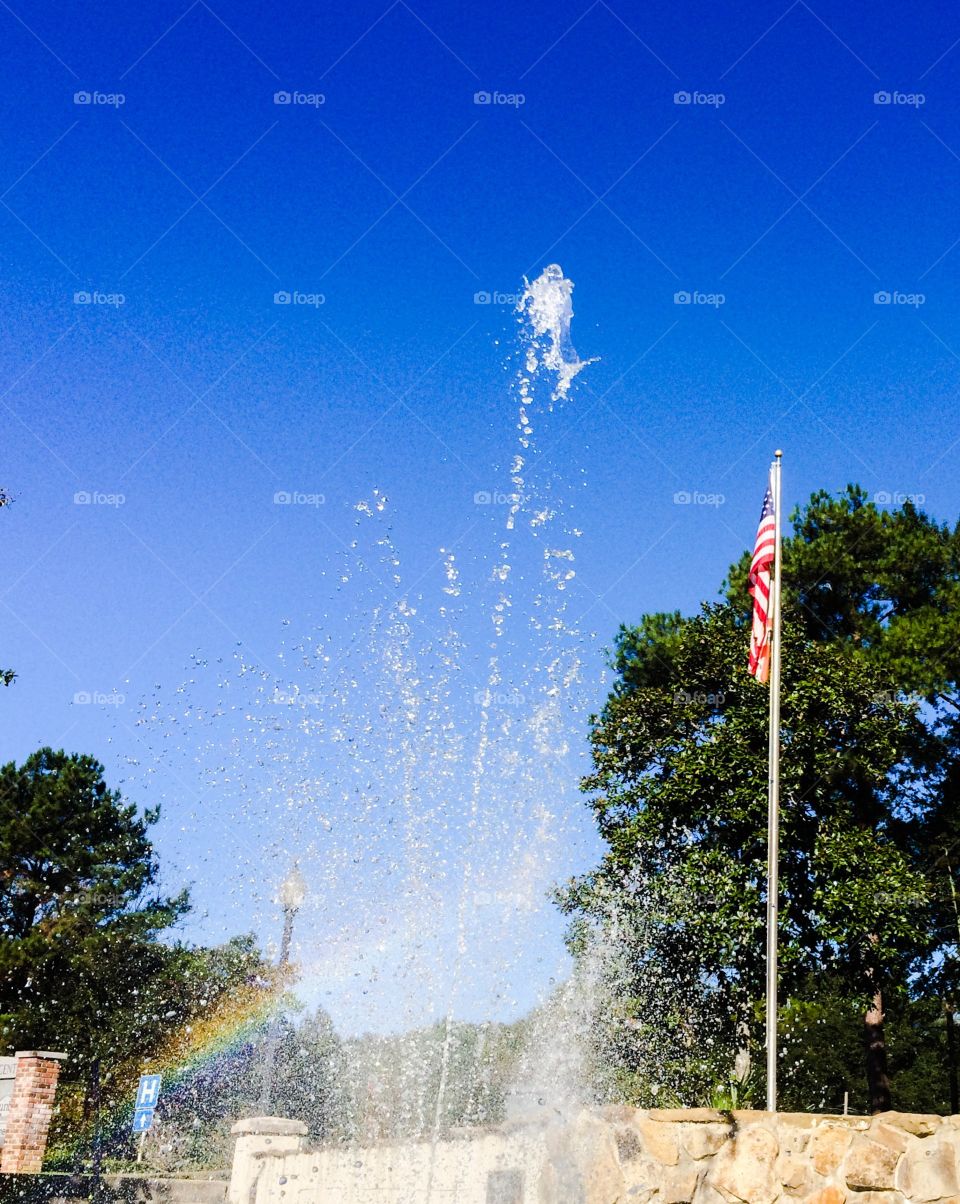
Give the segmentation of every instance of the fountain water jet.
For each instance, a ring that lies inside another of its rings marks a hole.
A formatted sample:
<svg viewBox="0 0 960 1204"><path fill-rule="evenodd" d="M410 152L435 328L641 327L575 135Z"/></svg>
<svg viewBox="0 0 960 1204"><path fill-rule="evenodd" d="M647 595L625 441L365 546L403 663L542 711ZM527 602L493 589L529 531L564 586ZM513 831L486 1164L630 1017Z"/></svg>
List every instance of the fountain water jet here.
<svg viewBox="0 0 960 1204"><path fill-rule="evenodd" d="M419 1068L409 1067L400 1091L403 1132L439 1138L447 1124L456 1025L467 1004L481 1014L516 992L540 913L553 912L547 894L581 817L574 749L584 733L588 700L581 684L583 634L568 617L579 533L563 488L568 474L539 448L538 435L569 398L571 384L584 367L570 339L572 282L553 264L526 286L517 314L520 327L519 366L512 385L517 442L509 454L510 504L496 514L500 528L485 582L476 581L449 549L442 549L426 588L411 587L393 534L390 504L378 490L354 506L354 530L336 574L334 608L313 631L289 630L276 663L238 648L232 664L198 656L171 704L161 690L142 705L141 733L156 746L155 765L181 783L200 777L206 796L223 809L223 839L237 844L210 854L249 865L251 883L264 881L263 862L297 856L311 884L310 906L298 929L301 990L312 1002L326 1001L331 972L346 986L351 972L371 992L388 998L394 1023L402 1017L407 1027L434 1019L437 1000L445 999L436 1091L428 1106ZM484 1040L477 1046L470 1097L480 1099ZM198 752L178 735L191 727L206 734ZM354 991L354 1007L363 1021L366 996ZM475 635L468 626L479 608L483 617ZM311 918L320 952L311 951Z"/></svg>

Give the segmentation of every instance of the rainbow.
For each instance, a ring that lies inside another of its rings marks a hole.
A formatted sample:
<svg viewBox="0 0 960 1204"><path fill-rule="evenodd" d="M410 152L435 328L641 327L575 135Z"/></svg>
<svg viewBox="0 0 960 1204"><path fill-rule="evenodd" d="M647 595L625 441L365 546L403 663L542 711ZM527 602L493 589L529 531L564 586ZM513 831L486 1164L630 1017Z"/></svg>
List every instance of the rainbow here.
<svg viewBox="0 0 960 1204"><path fill-rule="evenodd" d="M189 1085L197 1075L233 1058L260 1035L276 1009L279 997L277 992L263 988L250 988L232 993L230 998L219 1002L206 1017L196 1018L171 1036L156 1054L136 1070L136 1078L142 1073L160 1073L163 1077L163 1094L165 1098Z"/></svg>
<svg viewBox="0 0 960 1204"><path fill-rule="evenodd" d="M282 983L237 988L223 995L204 1016L195 1017L171 1034L151 1057L121 1064L104 1085L99 1128L101 1147L105 1156L117 1156L131 1149L131 1125L137 1080L142 1073L162 1075L161 1103L158 1110L160 1123L169 1107L201 1100L205 1091L226 1077L252 1045L261 1039L282 998ZM79 1159L89 1162L93 1138L91 1123L83 1124L76 1106L81 1096L75 1095L72 1109L65 1099L60 1107L70 1136L58 1142L51 1152L51 1162L75 1165Z"/></svg>

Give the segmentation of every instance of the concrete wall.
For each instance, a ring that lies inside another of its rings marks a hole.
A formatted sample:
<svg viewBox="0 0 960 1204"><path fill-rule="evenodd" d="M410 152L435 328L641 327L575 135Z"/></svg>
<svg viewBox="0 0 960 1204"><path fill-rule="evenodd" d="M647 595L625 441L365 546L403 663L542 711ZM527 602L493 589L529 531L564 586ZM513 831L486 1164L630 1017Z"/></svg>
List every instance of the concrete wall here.
<svg viewBox="0 0 960 1204"><path fill-rule="evenodd" d="M246 1142L235 1166L230 1192L231 1204L499 1204L888 1204L960 1204L960 1118L887 1113L871 1118L753 1112L720 1113L705 1109L656 1111L616 1108L582 1112L573 1122L560 1126L527 1125L480 1131L438 1143L408 1142L307 1151L301 1126L271 1118L243 1122ZM274 1127L261 1141L256 1129L265 1123ZM274 1144L282 1137L288 1144L284 1150ZM280 1134L277 1125L295 1126Z"/></svg>
<svg viewBox="0 0 960 1204"><path fill-rule="evenodd" d="M283 1159L267 1158L255 1197L256 1204L311 1204L315 1202L367 1200L406 1202L434 1201L438 1204L487 1204L492 1189L499 1204L536 1204L537 1198L533 1190L538 1180L542 1156L541 1142L525 1134L489 1134L467 1141L440 1142L434 1147L424 1142L295 1155Z"/></svg>

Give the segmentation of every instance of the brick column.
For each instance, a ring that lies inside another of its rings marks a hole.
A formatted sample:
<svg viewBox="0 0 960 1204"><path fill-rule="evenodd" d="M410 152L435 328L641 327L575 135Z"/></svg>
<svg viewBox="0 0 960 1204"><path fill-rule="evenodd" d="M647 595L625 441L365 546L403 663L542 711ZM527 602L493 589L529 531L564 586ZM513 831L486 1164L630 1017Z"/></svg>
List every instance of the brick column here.
<svg viewBox="0 0 960 1204"><path fill-rule="evenodd" d="M17 1066L0 1161L0 1173L39 1173L43 1161L61 1061L67 1057L63 1053L43 1051L25 1051L16 1053Z"/></svg>

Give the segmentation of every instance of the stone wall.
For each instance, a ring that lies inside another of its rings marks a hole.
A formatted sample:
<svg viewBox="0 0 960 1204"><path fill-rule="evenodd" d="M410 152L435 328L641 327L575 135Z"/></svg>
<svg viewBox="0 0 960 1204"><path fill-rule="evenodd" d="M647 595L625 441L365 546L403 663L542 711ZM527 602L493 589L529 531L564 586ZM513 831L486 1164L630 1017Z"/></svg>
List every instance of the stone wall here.
<svg viewBox="0 0 960 1204"><path fill-rule="evenodd" d="M959 1203L960 1129L955 1118L887 1113L870 1118L752 1112L720 1114L707 1110L648 1112L624 1111L607 1114L606 1123L614 1130L623 1182L630 1199L711 1204L768 1204L794 1200L809 1204L926 1204L936 1201Z"/></svg>
<svg viewBox="0 0 960 1204"><path fill-rule="evenodd" d="M706 1109L655 1111L613 1108L583 1112L569 1124L552 1126L532 1124L473 1131L436 1144L412 1142L306 1150L302 1125L270 1118L243 1122L230 1192L232 1204L534 1204L848 1204L960 1204L960 1118L887 1113L870 1118L744 1111L721 1113Z"/></svg>

